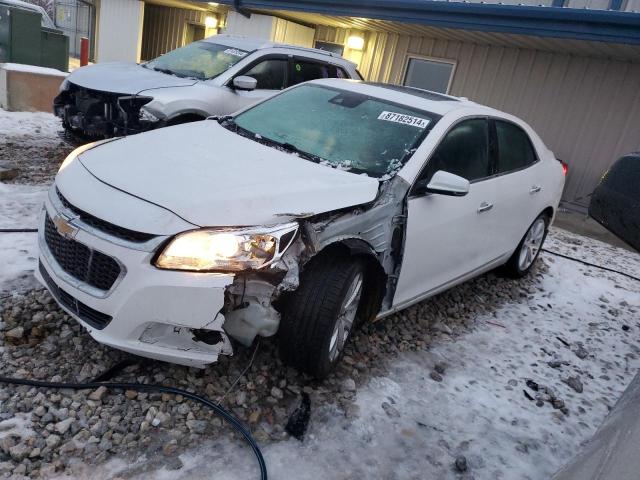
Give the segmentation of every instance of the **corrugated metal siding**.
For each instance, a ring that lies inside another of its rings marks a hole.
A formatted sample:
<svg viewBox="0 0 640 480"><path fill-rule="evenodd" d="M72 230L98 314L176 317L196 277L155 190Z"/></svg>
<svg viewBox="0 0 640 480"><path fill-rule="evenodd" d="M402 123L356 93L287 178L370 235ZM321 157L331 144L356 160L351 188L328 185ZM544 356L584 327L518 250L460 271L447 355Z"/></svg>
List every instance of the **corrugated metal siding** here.
<svg viewBox="0 0 640 480"><path fill-rule="evenodd" d="M610 4L610 0L569 0L565 2L565 7L572 8L586 8L594 10L604 10L609 9Z"/></svg>
<svg viewBox="0 0 640 480"><path fill-rule="evenodd" d="M147 4L145 10L142 44L142 51L141 55L143 60L151 59L172 50L185 45L185 33L187 24L192 23L204 25L206 15L206 11L193 10L160 6L151 4Z"/></svg>
<svg viewBox="0 0 640 480"><path fill-rule="evenodd" d="M359 70L369 80L396 83L402 83L406 58L410 54L454 60L457 64L450 92L519 116L531 124L557 156L569 163L570 168L564 195L565 200L584 205L602 173L622 154L640 150L640 62L622 61L522 48L404 35L366 32L368 42ZM317 26L316 35L318 40L343 44L350 31L341 28Z"/></svg>
<svg viewBox="0 0 640 480"><path fill-rule="evenodd" d="M626 5L623 1L623 7L625 7L621 10L632 12L636 12L640 13L640 0L626 0Z"/></svg>
<svg viewBox="0 0 640 480"><path fill-rule="evenodd" d="M640 45L622 44L541 37L526 35L506 34L458 29L440 28L422 25L361 18L326 16L319 14L304 12L274 11L270 13L300 22L312 25L321 25L337 28L379 32L464 42L498 45L555 52L560 51L585 56L605 56L625 60L637 61L640 57Z"/></svg>

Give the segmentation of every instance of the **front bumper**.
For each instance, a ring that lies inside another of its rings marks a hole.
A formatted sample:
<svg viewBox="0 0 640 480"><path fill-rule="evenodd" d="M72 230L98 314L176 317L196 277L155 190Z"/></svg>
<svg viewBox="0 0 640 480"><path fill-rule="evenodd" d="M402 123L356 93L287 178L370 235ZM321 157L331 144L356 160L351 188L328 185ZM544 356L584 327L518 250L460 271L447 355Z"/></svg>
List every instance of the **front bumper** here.
<svg viewBox="0 0 640 480"><path fill-rule="evenodd" d="M224 305L225 290L233 281L234 276L229 274L177 272L157 269L150 263L155 250L167 237L156 237L146 242L129 245L127 241L113 238L108 234L83 223L62 205L53 187L50 191L40 219L39 238L40 265L35 276L53 295L61 307L82 325L94 339L101 343L135 354L159 360L197 367L216 361L220 354L232 355L231 343L221 327L224 321L221 311ZM108 291L99 290L69 275L54 257L45 240L44 225L47 214L52 219L62 214L77 231L73 240L114 258L121 267L121 274ZM201 330L220 332L206 341L195 338ZM98 326L86 312L98 312L105 321Z"/></svg>

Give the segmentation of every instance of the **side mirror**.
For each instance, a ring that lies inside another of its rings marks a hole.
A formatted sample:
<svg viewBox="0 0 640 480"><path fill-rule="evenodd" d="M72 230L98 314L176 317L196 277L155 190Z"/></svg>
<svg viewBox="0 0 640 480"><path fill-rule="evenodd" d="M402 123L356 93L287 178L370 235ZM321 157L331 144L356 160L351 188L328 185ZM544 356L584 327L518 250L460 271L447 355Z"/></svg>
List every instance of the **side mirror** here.
<svg viewBox="0 0 640 480"><path fill-rule="evenodd" d="M420 194L429 193L453 196L464 196L469 192L470 186L470 182L466 179L457 175L442 170L438 170L429 181L424 180L417 184L415 192Z"/></svg>
<svg viewBox="0 0 640 480"><path fill-rule="evenodd" d="M235 89L245 91L251 91L256 89L257 85L257 80L251 76L238 76L233 79L233 85Z"/></svg>

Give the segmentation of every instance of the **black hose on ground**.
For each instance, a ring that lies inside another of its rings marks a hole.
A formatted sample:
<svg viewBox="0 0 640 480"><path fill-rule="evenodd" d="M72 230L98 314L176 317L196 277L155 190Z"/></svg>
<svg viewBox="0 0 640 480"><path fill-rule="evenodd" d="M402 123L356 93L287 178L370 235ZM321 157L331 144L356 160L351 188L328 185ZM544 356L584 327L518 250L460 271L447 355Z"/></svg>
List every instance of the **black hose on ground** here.
<svg viewBox="0 0 640 480"><path fill-rule="evenodd" d="M596 264L580 259L549 250L542 248L541 251L560 257L573 261L584 264L584 265L596 268L618 274L622 275L629 278L633 280L640 281L640 278L627 273Z"/></svg>
<svg viewBox="0 0 640 480"><path fill-rule="evenodd" d="M38 229L20 228L0 228L0 233L37 233Z"/></svg>
<svg viewBox="0 0 640 480"><path fill-rule="evenodd" d="M214 411L214 413L230 424L236 431L240 433L245 440L249 445L258 461L260 472L261 480L267 480L267 470L265 461L259 447L249 431L243 426L241 422L226 410L219 405L214 403L208 399L188 391L176 388L157 385L136 383L102 382L76 383L70 383L43 381L15 378L0 376L0 384L21 385L39 388L83 390L92 390L100 387L104 387L111 390L131 390L147 392L156 392L180 395L191 400L199 403Z"/></svg>

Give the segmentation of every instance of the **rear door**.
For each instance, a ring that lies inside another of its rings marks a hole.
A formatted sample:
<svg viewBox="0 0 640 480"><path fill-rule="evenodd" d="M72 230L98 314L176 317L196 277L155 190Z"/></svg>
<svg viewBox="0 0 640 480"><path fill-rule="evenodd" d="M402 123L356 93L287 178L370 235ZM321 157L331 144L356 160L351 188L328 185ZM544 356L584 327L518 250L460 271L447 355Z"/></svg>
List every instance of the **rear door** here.
<svg viewBox="0 0 640 480"><path fill-rule="evenodd" d="M313 59L306 58L298 56L294 56L290 66L290 79L289 86L291 86L308 81L325 78L350 78L343 68L332 64Z"/></svg>
<svg viewBox="0 0 640 480"><path fill-rule="evenodd" d="M496 118L491 120L492 135L494 135L497 153L497 166L496 187L501 192L500 211L497 228L500 234L495 237L496 244L502 254L507 254L513 252L532 222L544 209L543 198L544 178L543 166L528 135L521 127L514 123L506 120Z"/></svg>

